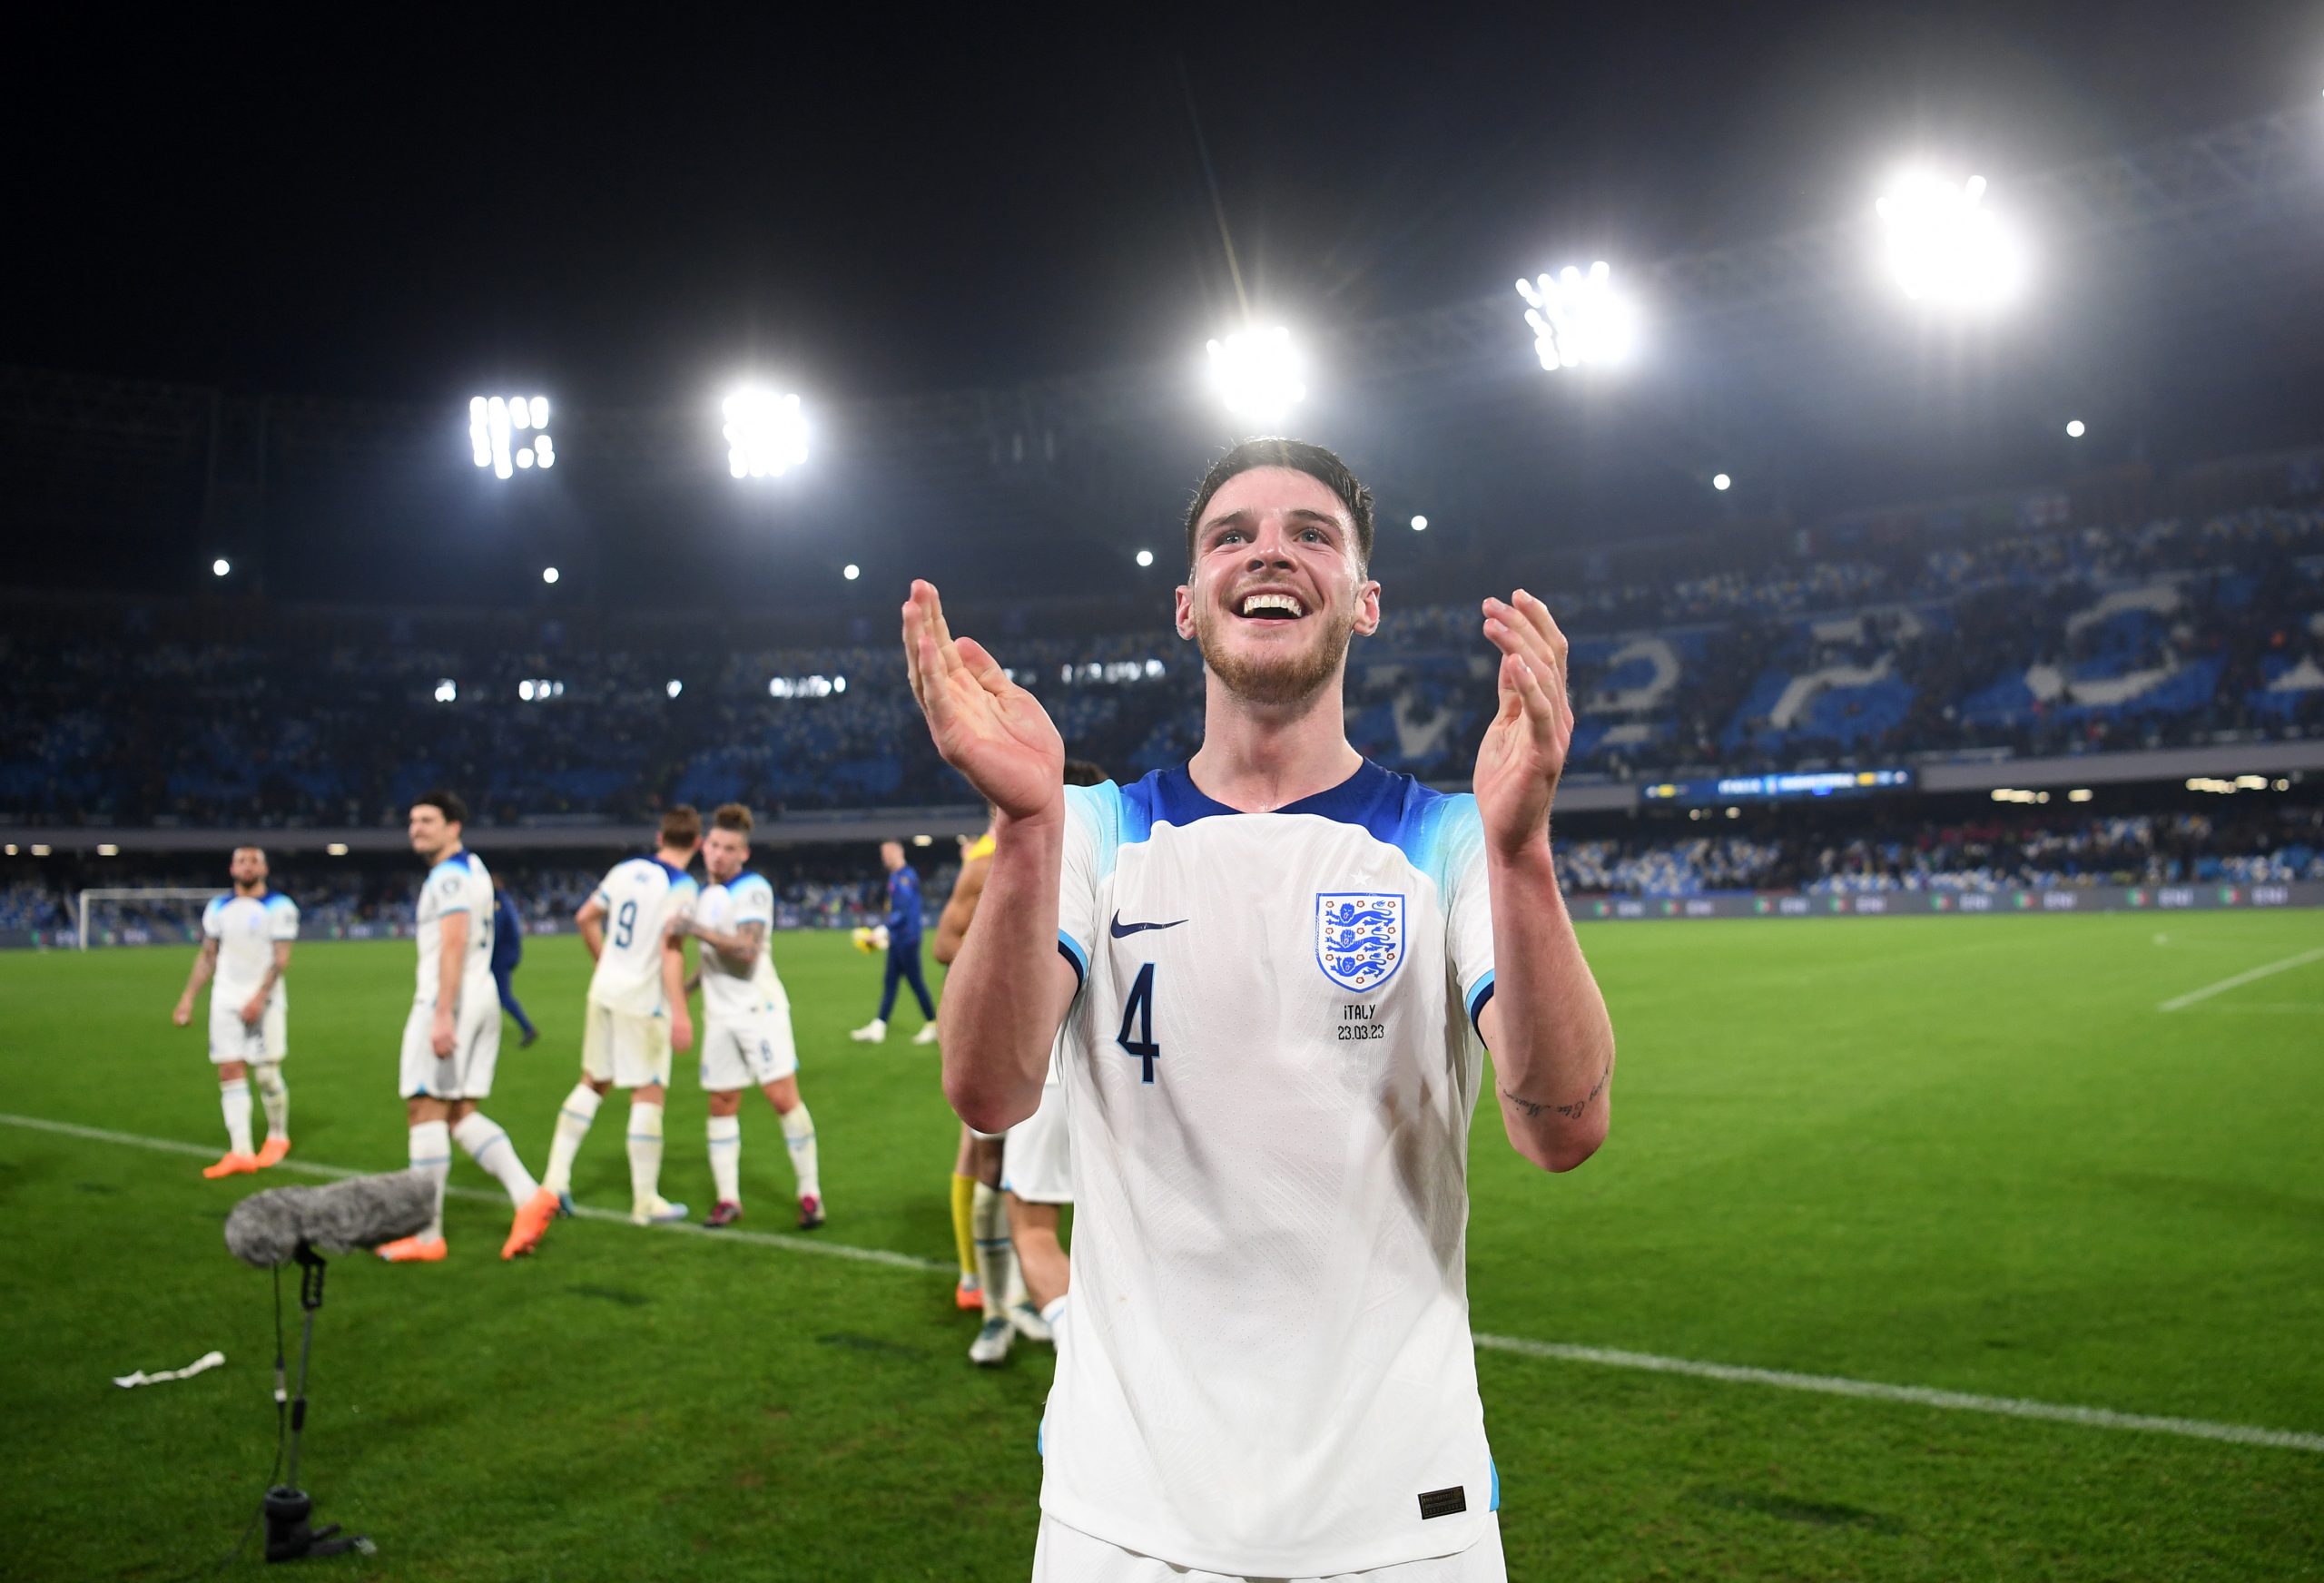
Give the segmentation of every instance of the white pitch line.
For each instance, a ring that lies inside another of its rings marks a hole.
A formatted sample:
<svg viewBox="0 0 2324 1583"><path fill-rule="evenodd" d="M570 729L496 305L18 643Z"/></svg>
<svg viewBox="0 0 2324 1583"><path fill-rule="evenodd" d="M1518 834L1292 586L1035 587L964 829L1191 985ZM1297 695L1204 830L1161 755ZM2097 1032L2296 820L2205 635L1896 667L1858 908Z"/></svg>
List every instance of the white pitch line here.
<svg viewBox="0 0 2324 1583"><path fill-rule="evenodd" d="M1477 1334L1476 1345L1528 1356L1856 1398L1902 1402L1935 1408L2069 1423L2114 1431L2163 1433L2226 1442L2324 1452L2324 1435L2181 1418L2122 1413L2109 1410L1709 1362L1617 1350Z"/></svg>
<svg viewBox="0 0 2324 1583"><path fill-rule="evenodd" d="M2213 983L2162 1003L2156 1008L2161 1012L2173 1012L2238 987L2324 958L2324 948L2319 948L2256 968Z"/></svg>
<svg viewBox="0 0 2324 1583"><path fill-rule="evenodd" d="M2109 1410L1689 1360L1640 1352L1478 1333L1472 1338L1477 1347L1521 1356L1869 1400L2064 1423L2118 1431L2161 1433L2209 1440L2324 1453L2324 1435L2184 1418L2123 1413ZM646 1229L683 1233L912 1270L951 1273L950 1263L797 1234L719 1230L678 1222ZM0 1125L192 1157L210 1157L209 1146L0 1112ZM334 1179L363 1175L350 1168L285 1159L274 1170ZM616 1212L583 1206L576 1209L579 1218L625 1224L628 1217ZM486 1202L502 1202L505 1195L482 1189L450 1188L449 1195Z"/></svg>

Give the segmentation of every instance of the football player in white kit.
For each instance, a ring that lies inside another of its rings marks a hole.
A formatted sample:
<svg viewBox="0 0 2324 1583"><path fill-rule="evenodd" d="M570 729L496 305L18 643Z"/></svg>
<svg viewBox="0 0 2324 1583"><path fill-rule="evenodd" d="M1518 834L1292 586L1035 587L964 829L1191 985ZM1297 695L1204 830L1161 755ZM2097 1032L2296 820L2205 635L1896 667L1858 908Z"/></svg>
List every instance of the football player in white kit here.
<svg viewBox="0 0 2324 1583"><path fill-rule="evenodd" d="M680 927L700 942L699 971L705 1016L699 1076L708 1101L707 1141L715 1189L714 1206L704 1224L717 1229L740 1220L741 1092L747 1085L759 1086L777 1113L795 1174L801 1230L813 1230L824 1224L813 1122L798 1092L798 1064L787 997L772 962L767 939L773 921L773 891L764 877L744 871L753 820L747 807L734 802L715 809L702 850L709 881Z"/></svg>
<svg viewBox="0 0 2324 1583"><path fill-rule="evenodd" d="M1191 761L1132 785L1060 790L1061 742L1039 703L973 640L951 638L934 587L916 582L903 620L909 673L940 751L997 808L996 850L978 917L949 982L943 1050L947 1096L971 1125L999 1131L1034 1111L1059 1025L1073 1028L1064 1071L1078 1203L1073 1277L1040 1436L1045 1461L1034 1578L1088 1583L1354 1575L1390 1583L1458 1583L1506 1578L1465 1293L1466 1141L1489 1047L1504 1133L1523 1158L1555 1171L1580 1165L1607 1133L1613 1030L1558 890L1548 837L1549 811L1572 730L1563 635L1533 595L1483 601L1482 634L1500 652L1498 710L1482 735L1470 795L1444 796L1363 760L1344 737L1342 697L1348 641L1378 626L1370 494L1321 447L1270 438L1237 445L1206 476L1187 517L1189 574L1176 594L1177 629L1206 663L1206 738Z"/></svg>
<svg viewBox="0 0 2324 1583"><path fill-rule="evenodd" d="M278 1164L291 1149L287 1123L289 1098L281 1067L287 1056L287 990L281 983L299 929L299 910L289 897L268 889L269 865L261 848L236 848L229 862L232 890L208 902L202 919L203 941L172 1018L178 1027L191 1024L196 995L205 982L211 983L208 1053L217 1070L229 1142L226 1154L202 1173L210 1179L256 1171ZM267 1140L252 1152L250 1097L254 1078L267 1117Z"/></svg>
<svg viewBox="0 0 2324 1583"><path fill-rule="evenodd" d="M490 969L494 909L492 880L480 859L462 847L467 806L457 794L438 790L418 798L409 811L409 837L415 853L430 865L416 910L417 994L403 1034L398 1086L407 1106L409 1168L431 1179L436 1190L435 1217L424 1231L378 1248L381 1258L397 1263L438 1262L448 1256L442 1228L442 1204L454 1141L505 1186L516 1212L501 1256L510 1260L537 1247L556 1211L556 1199L534 1181L503 1128L476 1108L491 1089L501 1033L500 1006Z"/></svg>
<svg viewBox="0 0 2324 1583"><path fill-rule="evenodd" d="M596 962L586 1000L581 1079L559 1107L545 1185L569 1214L572 1166L606 1092L616 1086L632 1092L626 1139L633 1187L632 1221L639 1225L683 1220L687 1208L662 1198L657 1185L664 1150L664 1111L674 1049L691 1049L694 1033L685 998L683 920L697 895L697 883L686 871L702 840L701 818L693 806L679 804L662 814L654 855L629 859L615 867L576 915L580 932Z"/></svg>

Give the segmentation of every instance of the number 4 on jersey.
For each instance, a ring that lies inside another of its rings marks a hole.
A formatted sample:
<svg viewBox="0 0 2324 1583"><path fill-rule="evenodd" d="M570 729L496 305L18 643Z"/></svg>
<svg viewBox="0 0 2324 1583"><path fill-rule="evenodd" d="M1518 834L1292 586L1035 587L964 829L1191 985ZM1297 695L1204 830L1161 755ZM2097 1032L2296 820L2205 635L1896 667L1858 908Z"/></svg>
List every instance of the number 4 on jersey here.
<svg viewBox="0 0 2324 1583"><path fill-rule="evenodd" d="M1129 990L1117 1042L1128 1056L1142 1062L1141 1083L1151 1084L1155 1081L1155 1063L1161 1053L1153 1037L1152 1020L1154 963L1142 965Z"/></svg>

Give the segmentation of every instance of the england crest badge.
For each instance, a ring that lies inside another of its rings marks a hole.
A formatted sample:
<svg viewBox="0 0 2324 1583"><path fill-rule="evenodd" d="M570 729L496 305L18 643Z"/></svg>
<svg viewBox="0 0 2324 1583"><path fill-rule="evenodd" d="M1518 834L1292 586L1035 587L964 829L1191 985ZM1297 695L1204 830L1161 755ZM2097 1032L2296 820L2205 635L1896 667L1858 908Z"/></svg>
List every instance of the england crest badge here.
<svg viewBox="0 0 2324 1583"><path fill-rule="evenodd" d="M1393 893L1319 893L1316 898L1316 935L1318 964L1333 983L1358 993L1374 989L1393 975L1403 955L1406 897Z"/></svg>

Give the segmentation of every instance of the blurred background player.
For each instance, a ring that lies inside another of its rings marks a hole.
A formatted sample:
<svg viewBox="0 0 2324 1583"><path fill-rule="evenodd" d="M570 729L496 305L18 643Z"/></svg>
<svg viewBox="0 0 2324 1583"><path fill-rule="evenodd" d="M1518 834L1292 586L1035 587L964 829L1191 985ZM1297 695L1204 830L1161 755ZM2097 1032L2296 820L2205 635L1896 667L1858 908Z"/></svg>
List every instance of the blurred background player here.
<svg viewBox="0 0 2324 1583"><path fill-rule="evenodd" d="M491 968L501 1008L516 1020L520 1029L520 1047L528 1047L537 1041L539 1034L513 991L512 978L522 959L522 921L504 882L496 875L493 880L495 901Z"/></svg>
<svg viewBox="0 0 2324 1583"><path fill-rule="evenodd" d="M287 1088L280 1070L287 1054L287 990L282 984L299 928L299 910L289 897L269 890L269 865L261 848L237 847L229 861L232 890L208 902L202 919L203 942L172 1018L178 1027L190 1025L196 995L205 982L212 984L208 1036L209 1057L217 1068L229 1143L226 1154L202 1172L206 1179L252 1172L276 1164L290 1152ZM263 1147L252 1152L250 1106L251 1078L256 1081L269 1125Z"/></svg>
<svg viewBox="0 0 2324 1583"><path fill-rule="evenodd" d="M955 1293L956 1307L968 1311L989 1310L984 1298L985 1287L979 1254L980 1226L988 1226L994 1195L998 1191L1001 1167L1000 1137L979 1133L962 1123L950 1184L950 1206L960 1272ZM962 858L954 886L940 916L931 952L939 965L949 967L957 955L980 897L994 848L994 839L990 824L984 833L962 843Z"/></svg>
<svg viewBox="0 0 2324 1583"><path fill-rule="evenodd" d="M1044 1328L1053 1331L1069 1284L1069 1261L1059 1236L1061 1206L1074 1202L1063 1068L1069 1058L1070 1022L1059 1032L1038 1109L1006 1133L1001 1181L1012 1244L1022 1285ZM1088 762L1068 759L1062 778L1068 786L1096 786L1108 779L1101 770Z"/></svg>
<svg viewBox="0 0 2324 1583"><path fill-rule="evenodd" d="M697 977L702 986L704 1024L700 1070L708 1102L707 1141L715 1189L715 1205L704 1224L716 1229L740 1220L741 1092L747 1083L758 1085L777 1113L796 1175L800 1228L812 1231L824 1222L812 1118L801 1099L796 1075L798 1064L787 997L772 962L768 941L775 905L772 887L763 876L744 871L753 820L745 806L729 803L715 810L702 848L708 880L682 928L701 942Z"/></svg>
<svg viewBox="0 0 2324 1583"><path fill-rule="evenodd" d="M887 932L885 973L879 1013L869 1024L850 1033L857 1042L883 1042L900 983L909 982L927 1020L912 1040L919 1045L935 1044L938 1035L936 1008L926 985L921 960L921 904L919 877L908 865L901 841L882 841L880 854L888 872L889 912L881 926Z"/></svg>
<svg viewBox="0 0 2324 1583"><path fill-rule="evenodd" d="M580 931L596 963L586 1001L581 1080L560 1106L545 1185L569 1214L572 1165L606 1091L617 1086L632 1093L627 1137L633 1190L632 1221L640 1224L682 1220L687 1208L662 1198L657 1185L664 1148L664 1110L673 1052L690 1049L694 1035L684 997L684 933L675 932L697 894L698 886L686 870L701 841L701 818L693 807L680 803L662 815L655 854L624 860L614 868L576 915Z"/></svg>
<svg viewBox="0 0 2324 1583"><path fill-rule="evenodd" d="M501 1032L500 1006L485 991L492 949L492 880L479 858L461 846L467 806L457 794L438 790L417 799L409 813L409 837L414 852L431 866L417 908L417 996L403 1035L399 1090L406 1099L410 1168L432 1179L436 1192L436 1214L427 1230L377 1250L389 1262L436 1262L448 1254L440 1221L454 1140L503 1185L517 1212L501 1256L509 1260L537 1246L556 1210L556 1199L531 1177L504 1130L475 1107L490 1092Z"/></svg>

